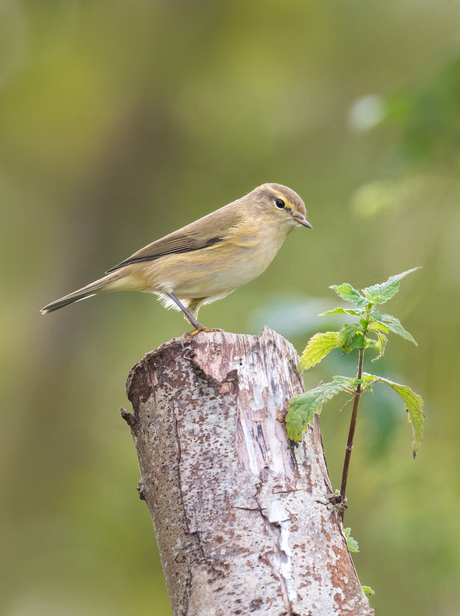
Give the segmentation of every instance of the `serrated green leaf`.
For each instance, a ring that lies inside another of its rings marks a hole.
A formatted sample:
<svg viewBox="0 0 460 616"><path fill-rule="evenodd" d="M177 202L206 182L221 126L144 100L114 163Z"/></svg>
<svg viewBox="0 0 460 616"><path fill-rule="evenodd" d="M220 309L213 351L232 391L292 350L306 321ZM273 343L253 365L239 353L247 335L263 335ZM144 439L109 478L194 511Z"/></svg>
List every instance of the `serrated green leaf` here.
<svg viewBox="0 0 460 616"><path fill-rule="evenodd" d="M333 381L319 386L300 395L293 397L290 401L286 418L286 425L289 438L297 443L302 439L302 435L307 429L309 424L313 423L314 413L321 413L322 406L325 402L341 392L351 388L352 383L352 379L347 377L335 376Z"/></svg>
<svg viewBox="0 0 460 616"><path fill-rule="evenodd" d="M411 334L404 329L400 322L397 318L390 315L381 315L380 317L382 321L384 321L390 331L399 335L415 344L418 347L417 343Z"/></svg>
<svg viewBox="0 0 460 616"><path fill-rule="evenodd" d="M357 330L356 334L353 339L352 343L352 347L355 349L364 349L368 347L370 340L365 337L363 332Z"/></svg>
<svg viewBox="0 0 460 616"><path fill-rule="evenodd" d="M344 314L359 317L361 316L361 312L351 309L346 309L342 307L337 307L337 308L325 312L320 314L319 316L325 316L333 314Z"/></svg>
<svg viewBox="0 0 460 616"><path fill-rule="evenodd" d="M325 333L318 333L310 339L301 357L298 368L299 372L306 370L320 362L329 352L337 347L337 332L327 332Z"/></svg>
<svg viewBox="0 0 460 616"><path fill-rule="evenodd" d="M369 303L368 299L362 295L348 283L344 283L340 285L332 285L328 288L334 289L335 292L344 300L354 304L358 307L363 307Z"/></svg>
<svg viewBox="0 0 460 616"><path fill-rule="evenodd" d="M368 595L375 595L375 592L371 587L367 586L362 586L362 588L365 594Z"/></svg>
<svg viewBox="0 0 460 616"><path fill-rule="evenodd" d="M379 331L374 332L377 334L378 338L375 348L379 351L379 355L375 358L371 360L374 362L380 359L384 354L385 347L387 343L388 340L384 334Z"/></svg>
<svg viewBox="0 0 460 616"><path fill-rule="evenodd" d="M374 384L374 379L377 378L372 375L365 373L363 373L361 380L361 391L369 391L372 395L373 391L371 386Z"/></svg>
<svg viewBox="0 0 460 616"><path fill-rule="evenodd" d="M338 333L337 338L337 347L343 350L344 353L349 353L353 348L353 341L357 332L361 330L361 324L352 324L350 325L344 325Z"/></svg>
<svg viewBox="0 0 460 616"><path fill-rule="evenodd" d="M345 528L344 530L344 534L346 538L348 547L351 552L359 552L359 548L358 543L351 535L351 528Z"/></svg>
<svg viewBox="0 0 460 616"><path fill-rule="evenodd" d="M362 293L367 297L370 302L378 304L383 304L393 297L399 291L399 281L410 273L411 273L419 269L418 267L406 271L400 274L392 276L385 282L363 289Z"/></svg>
<svg viewBox="0 0 460 616"><path fill-rule="evenodd" d="M379 378L374 375L367 373L363 372L361 380L362 383L366 385L372 381Z"/></svg>
<svg viewBox="0 0 460 616"><path fill-rule="evenodd" d="M389 327L382 322L375 321L369 324L368 330L379 331L386 333L390 332L389 331ZM372 318L373 314L371 314Z"/></svg>
<svg viewBox="0 0 460 616"><path fill-rule="evenodd" d="M381 377L374 377L376 382L386 383L399 394L403 401L413 427L413 442L412 447L414 458L423 438L423 424L424 414L421 407L424 405L423 399L410 388L408 386L402 385Z"/></svg>

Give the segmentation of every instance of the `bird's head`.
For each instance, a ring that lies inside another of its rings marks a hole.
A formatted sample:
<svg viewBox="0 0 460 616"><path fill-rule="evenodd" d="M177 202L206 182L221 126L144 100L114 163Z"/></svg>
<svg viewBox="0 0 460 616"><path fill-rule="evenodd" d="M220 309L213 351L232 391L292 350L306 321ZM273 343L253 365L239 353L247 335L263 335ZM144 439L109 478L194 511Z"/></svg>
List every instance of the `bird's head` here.
<svg viewBox="0 0 460 616"><path fill-rule="evenodd" d="M301 225L312 229L312 225L306 220L306 209L303 201L296 192L285 186L274 183L266 183L254 189L250 195L259 208L261 213L266 220L277 221L292 230L296 227Z"/></svg>

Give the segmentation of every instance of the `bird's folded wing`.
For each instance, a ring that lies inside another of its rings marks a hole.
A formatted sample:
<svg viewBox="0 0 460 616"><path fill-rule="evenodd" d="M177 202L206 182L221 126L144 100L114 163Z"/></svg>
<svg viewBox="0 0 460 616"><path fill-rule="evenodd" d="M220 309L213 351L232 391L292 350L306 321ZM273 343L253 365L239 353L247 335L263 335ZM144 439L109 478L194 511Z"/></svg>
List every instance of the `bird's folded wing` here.
<svg viewBox="0 0 460 616"><path fill-rule="evenodd" d="M135 253L130 257L110 269L106 273L112 272L130 264L154 260L166 255L179 254L208 248L224 241L228 236L231 229L237 227L241 219L241 214L233 209L226 206L218 210L152 243Z"/></svg>

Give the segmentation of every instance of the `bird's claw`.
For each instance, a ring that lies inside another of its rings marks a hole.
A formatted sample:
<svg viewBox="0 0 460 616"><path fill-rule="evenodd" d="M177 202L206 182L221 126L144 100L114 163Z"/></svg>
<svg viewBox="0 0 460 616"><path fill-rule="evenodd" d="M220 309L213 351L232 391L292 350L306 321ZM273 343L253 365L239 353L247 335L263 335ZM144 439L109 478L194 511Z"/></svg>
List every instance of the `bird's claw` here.
<svg viewBox="0 0 460 616"><path fill-rule="evenodd" d="M222 332L223 330L219 328L209 328L201 327L188 332L185 332L181 337L181 343L182 347L184 347L185 341L192 338L201 332Z"/></svg>

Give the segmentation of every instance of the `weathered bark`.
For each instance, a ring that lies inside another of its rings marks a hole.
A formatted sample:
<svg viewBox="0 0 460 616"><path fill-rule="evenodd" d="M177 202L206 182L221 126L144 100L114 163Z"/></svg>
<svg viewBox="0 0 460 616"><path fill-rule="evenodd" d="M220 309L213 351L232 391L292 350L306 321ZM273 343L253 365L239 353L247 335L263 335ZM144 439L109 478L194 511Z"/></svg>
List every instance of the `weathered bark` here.
<svg viewBox="0 0 460 616"><path fill-rule="evenodd" d="M146 501L152 517L174 616L217 616L244 615L256 612L266 615L332 616L336 615L367 616L373 613L361 588L343 533L338 513L328 500L332 492L324 457L319 426L310 427L301 444L295 447L287 437L283 421L290 397L303 391L302 381L296 370L298 358L292 346L274 331L264 328L258 337L217 332L197 335L184 348L177 338L146 355L131 371L126 388L135 413L122 412L130 424L138 454L141 473L140 494Z"/></svg>

